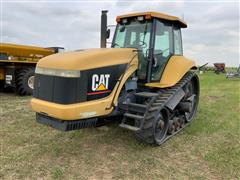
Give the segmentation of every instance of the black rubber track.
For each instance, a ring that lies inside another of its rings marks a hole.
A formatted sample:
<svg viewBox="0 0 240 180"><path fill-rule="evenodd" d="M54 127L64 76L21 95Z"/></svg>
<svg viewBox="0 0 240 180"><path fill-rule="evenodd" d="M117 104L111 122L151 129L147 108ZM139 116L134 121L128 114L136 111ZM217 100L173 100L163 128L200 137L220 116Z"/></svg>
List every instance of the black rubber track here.
<svg viewBox="0 0 240 180"><path fill-rule="evenodd" d="M28 85L28 79L32 76L34 76L34 68L30 67L28 68L21 69L16 72L16 89L18 94L21 95L32 95L33 93L33 89L31 89Z"/></svg>
<svg viewBox="0 0 240 180"><path fill-rule="evenodd" d="M183 129L189 124L190 124L190 121L185 123L179 130L174 132L171 136L166 134L165 138L159 141L155 138L154 134L155 130L156 118L160 113L166 118L168 118L166 113L164 109L165 109L165 104L174 96L177 91L188 83L191 82L195 81L195 85L197 85L197 99L196 106L194 110L194 114L192 115L192 119L195 115L196 111L198 102L199 94L199 84L197 75L193 72L188 72L176 85L170 88L161 89L159 92L159 96L155 97L154 97L149 101L148 108L145 113L144 115L145 119L145 121L141 130L136 132L135 134L137 139L147 144L160 145Z"/></svg>

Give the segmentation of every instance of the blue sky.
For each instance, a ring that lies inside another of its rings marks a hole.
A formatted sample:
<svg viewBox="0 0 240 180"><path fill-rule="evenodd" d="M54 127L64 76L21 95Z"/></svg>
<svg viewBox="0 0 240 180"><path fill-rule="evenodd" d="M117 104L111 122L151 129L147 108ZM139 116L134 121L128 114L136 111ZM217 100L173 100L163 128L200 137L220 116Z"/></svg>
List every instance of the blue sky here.
<svg viewBox="0 0 240 180"><path fill-rule="evenodd" d="M238 66L239 62L239 1L216 1L212 2L208 1L160 1L91 1L36 1L19 1L3 0L1 3L1 41L3 42L41 46L45 47L50 46L63 46L66 50L70 50L90 48L94 48L99 47L100 31L100 18L101 10L105 9L109 10L108 17L108 24L115 24L115 16L131 12L146 11L157 11L181 17L188 23L188 28L183 30L184 55L194 60L200 65L207 62L211 65L215 62L224 62L228 66Z"/></svg>

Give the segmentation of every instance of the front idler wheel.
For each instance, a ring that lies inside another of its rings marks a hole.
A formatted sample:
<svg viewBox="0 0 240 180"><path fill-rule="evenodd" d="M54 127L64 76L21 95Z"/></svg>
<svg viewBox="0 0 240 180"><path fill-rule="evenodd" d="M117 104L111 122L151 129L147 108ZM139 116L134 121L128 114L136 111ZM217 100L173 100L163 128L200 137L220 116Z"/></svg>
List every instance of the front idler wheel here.
<svg viewBox="0 0 240 180"><path fill-rule="evenodd" d="M169 119L167 110L162 110L164 111L156 111L150 114L149 115L153 118L147 118L143 126L141 131L137 131L136 134L135 133L137 139L148 144L160 145L161 144L164 142L168 131L169 125Z"/></svg>

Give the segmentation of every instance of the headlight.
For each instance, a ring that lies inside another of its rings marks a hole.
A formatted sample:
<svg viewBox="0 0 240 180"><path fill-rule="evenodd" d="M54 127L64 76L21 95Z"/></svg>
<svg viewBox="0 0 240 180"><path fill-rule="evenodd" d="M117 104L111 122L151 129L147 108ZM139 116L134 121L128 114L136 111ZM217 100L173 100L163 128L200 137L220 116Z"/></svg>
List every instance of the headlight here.
<svg viewBox="0 0 240 180"><path fill-rule="evenodd" d="M80 77L80 71L78 70L68 70L56 69L52 69L46 68L36 67L35 72L35 73L40 74L53 76L68 77Z"/></svg>

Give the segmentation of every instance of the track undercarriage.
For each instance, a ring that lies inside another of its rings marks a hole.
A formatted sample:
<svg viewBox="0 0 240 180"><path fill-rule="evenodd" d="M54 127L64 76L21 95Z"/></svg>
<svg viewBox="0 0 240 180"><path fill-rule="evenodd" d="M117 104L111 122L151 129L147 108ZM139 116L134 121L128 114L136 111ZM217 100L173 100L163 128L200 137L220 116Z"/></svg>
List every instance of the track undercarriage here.
<svg viewBox="0 0 240 180"><path fill-rule="evenodd" d="M163 143L186 127L193 119L196 113L198 103L199 95L199 85L198 78L196 74L192 72L188 72L174 87L168 88L159 89L155 91L147 92L142 92L134 93L134 98L131 99L131 101L125 102L119 104L119 108L124 112L124 116L120 126L121 127L135 132L137 139L149 144L154 144L159 145Z"/></svg>

